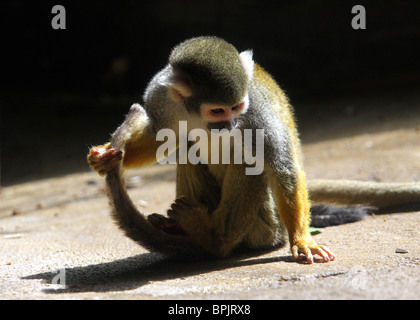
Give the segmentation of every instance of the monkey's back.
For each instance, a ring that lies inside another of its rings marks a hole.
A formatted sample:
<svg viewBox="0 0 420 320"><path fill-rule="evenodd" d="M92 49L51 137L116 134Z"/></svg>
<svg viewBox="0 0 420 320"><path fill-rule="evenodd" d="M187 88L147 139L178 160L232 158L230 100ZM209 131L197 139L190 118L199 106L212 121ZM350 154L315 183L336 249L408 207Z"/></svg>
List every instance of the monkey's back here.
<svg viewBox="0 0 420 320"><path fill-rule="evenodd" d="M269 96L269 100L274 102L269 105L275 112L282 123L282 124L286 126L288 130L290 139L292 140L293 150L298 158L301 166L302 166L301 144L300 141L297 128L293 109L286 94L280 87L271 75L262 68L262 67L255 63L254 66L254 76L257 82Z"/></svg>

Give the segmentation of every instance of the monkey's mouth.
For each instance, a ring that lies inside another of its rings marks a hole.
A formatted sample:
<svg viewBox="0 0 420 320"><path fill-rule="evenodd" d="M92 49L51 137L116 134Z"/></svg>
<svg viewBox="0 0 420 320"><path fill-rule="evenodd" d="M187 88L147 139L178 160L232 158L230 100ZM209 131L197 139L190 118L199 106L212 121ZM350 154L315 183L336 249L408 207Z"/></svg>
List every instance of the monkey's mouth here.
<svg viewBox="0 0 420 320"><path fill-rule="evenodd" d="M207 128L210 130L215 129L215 130L219 130L226 129L230 131L231 130L235 128L236 128L238 121L237 123L237 119L232 119L234 120L227 121L215 122L211 122L207 124Z"/></svg>

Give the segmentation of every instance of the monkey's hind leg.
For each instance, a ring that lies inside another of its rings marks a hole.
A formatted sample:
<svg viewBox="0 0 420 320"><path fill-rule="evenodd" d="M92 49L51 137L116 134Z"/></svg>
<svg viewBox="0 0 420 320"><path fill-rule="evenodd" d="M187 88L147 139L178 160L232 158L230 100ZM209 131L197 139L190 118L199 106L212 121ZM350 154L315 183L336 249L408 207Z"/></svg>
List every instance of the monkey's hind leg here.
<svg viewBox="0 0 420 320"><path fill-rule="evenodd" d="M204 248L208 247L211 228L211 223L210 216L208 213L208 208L202 204L196 204L190 201L185 196L179 196L171 206L171 209L167 211L170 220L174 221L186 234L194 239L197 244Z"/></svg>

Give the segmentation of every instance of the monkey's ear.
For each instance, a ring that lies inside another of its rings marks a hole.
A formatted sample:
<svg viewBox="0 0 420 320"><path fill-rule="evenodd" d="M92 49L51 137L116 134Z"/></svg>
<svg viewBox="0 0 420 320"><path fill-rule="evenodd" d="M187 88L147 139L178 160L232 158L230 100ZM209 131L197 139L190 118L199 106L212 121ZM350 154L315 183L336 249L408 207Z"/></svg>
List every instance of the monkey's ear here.
<svg viewBox="0 0 420 320"><path fill-rule="evenodd" d="M179 102L192 95L192 91L191 84L188 78L179 72L175 72L161 83L168 88L168 93L171 98L175 101Z"/></svg>
<svg viewBox="0 0 420 320"><path fill-rule="evenodd" d="M252 79L254 66L253 55L253 51L251 50L247 50L240 53L240 58L243 65L248 76L248 80Z"/></svg>

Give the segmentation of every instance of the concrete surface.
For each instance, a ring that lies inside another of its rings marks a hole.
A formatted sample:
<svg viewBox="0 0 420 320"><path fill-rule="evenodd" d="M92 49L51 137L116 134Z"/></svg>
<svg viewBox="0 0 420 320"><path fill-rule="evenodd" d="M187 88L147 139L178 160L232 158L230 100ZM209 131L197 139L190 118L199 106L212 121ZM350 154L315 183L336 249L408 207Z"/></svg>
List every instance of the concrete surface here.
<svg viewBox="0 0 420 320"><path fill-rule="evenodd" d="M122 235L109 218L107 200L103 190L104 180L90 171L4 187L0 193L0 299L420 299L420 212L413 212L371 216L358 223L326 228L315 239L331 248L338 257L334 262L309 265L293 262L287 247L275 251L240 255L224 260L190 262L172 261L147 251ZM420 181L420 109L418 96L404 96L393 99L375 98L330 101L334 111L318 115L315 102L313 110L317 122L307 118L299 123L302 133L307 174L309 178L345 178L380 181ZM130 194L144 212L164 212L175 196L174 166L155 166L126 173Z"/></svg>

